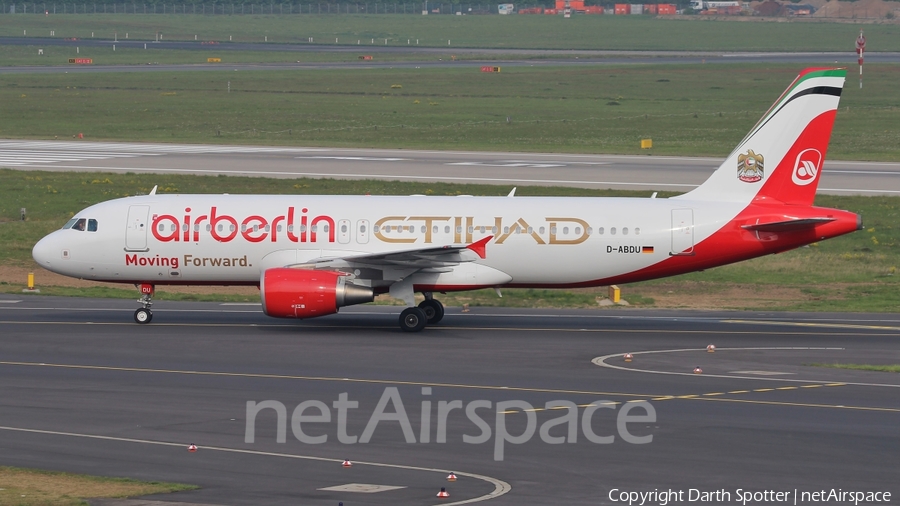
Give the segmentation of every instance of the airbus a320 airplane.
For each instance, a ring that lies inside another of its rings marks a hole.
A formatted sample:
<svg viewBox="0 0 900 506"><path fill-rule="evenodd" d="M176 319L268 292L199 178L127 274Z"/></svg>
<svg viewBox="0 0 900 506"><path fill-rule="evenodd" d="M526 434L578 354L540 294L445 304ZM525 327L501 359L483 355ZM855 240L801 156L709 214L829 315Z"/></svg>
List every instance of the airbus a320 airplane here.
<svg viewBox="0 0 900 506"><path fill-rule="evenodd" d="M706 182L689 193L668 199L519 197L425 196L154 195L116 199L89 207L35 245L32 257L45 269L76 278L138 285L143 296L133 318L140 324L152 321L151 300L156 285L258 285L264 313L273 317L308 318L337 313L340 307L369 302L378 294L387 293L408 303L398 319L402 330L413 332L440 321L445 311L433 293L505 287L574 288L634 282L705 269L791 249L858 230L862 225L860 216L850 212L812 206L846 73L845 69L810 69L803 71ZM423 293L426 300L415 306L415 292Z"/></svg>

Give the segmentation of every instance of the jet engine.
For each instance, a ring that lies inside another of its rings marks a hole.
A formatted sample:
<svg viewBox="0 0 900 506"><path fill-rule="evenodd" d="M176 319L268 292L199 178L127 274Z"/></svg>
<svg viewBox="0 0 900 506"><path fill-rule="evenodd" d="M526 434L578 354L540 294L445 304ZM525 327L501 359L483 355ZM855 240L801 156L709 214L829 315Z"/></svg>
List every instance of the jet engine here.
<svg viewBox="0 0 900 506"><path fill-rule="evenodd" d="M360 286L347 282L347 276L337 272L305 269L279 268L272 268L263 272L260 283L260 289L263 309L266 315L273 317L292 318L310 318L337 313L341 307L374 301L374 293L371 287Z"/></svg>

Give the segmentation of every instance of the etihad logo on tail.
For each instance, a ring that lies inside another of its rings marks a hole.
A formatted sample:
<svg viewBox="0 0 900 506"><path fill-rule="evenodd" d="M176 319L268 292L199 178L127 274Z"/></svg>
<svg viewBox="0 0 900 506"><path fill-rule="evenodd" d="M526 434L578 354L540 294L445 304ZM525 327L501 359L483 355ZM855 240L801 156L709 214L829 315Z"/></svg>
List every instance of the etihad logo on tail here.
<svg viewBox="0 0 900 506"><path fill-rule="evenodd" d="M792 174L792 181L799 186L805 186L811 184L816 178L822 165L824 158L822 154L819 150L813 148L809 148L800 152L797 156Z"/></svg>

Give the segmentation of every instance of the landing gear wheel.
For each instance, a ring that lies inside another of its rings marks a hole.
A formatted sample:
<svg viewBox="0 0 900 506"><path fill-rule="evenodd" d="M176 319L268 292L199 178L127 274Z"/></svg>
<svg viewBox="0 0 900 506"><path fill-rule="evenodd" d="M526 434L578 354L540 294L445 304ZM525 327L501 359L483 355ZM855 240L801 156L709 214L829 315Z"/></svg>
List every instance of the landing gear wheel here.
<svg viewBox="0 0 900 506"><path fill-rule="evenodd" d="M436 324L441 321L444 315L444 308L441 302L435 299L426 299L419 304L418 306L425 314L427 320L427 324L430 325Z"/></svg>
<svg viewBox="0 0 900 506"><path fill-rule="evenodd" d="M425 328L427 320L425 312L421 309L417 307L409 307L402 311L399 320L400 329L406 332L418 332Z"/></svg>
<svg viewBox="0 0 900 506"><path fill-rule="evenodd" d="M153 313L148 309L144 308L140 308L135 311L134 315L134 319L136 323L141 324L145 324L149 323L152 319Z"/></svg>

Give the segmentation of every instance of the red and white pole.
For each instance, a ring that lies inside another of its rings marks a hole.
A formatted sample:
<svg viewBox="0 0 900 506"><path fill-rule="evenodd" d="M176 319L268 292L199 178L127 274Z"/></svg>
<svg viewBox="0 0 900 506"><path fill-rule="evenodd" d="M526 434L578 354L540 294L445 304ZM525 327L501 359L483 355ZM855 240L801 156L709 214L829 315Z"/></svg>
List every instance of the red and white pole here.
<svg viewBox="0 0 900 506"><path fill-rule="evenodd" d="M862 89L863 63L864 63L864 54L866 43L866 39L864 35L862 29L856 41L856 52L858 53L859 75L859 79L860 89Z"/></svg>

